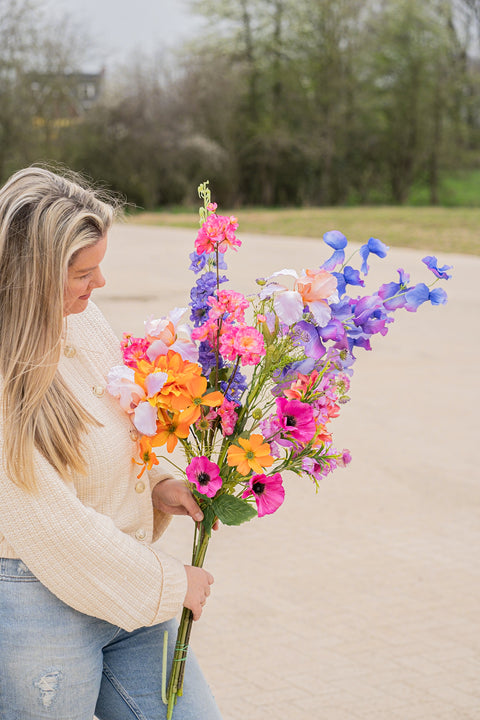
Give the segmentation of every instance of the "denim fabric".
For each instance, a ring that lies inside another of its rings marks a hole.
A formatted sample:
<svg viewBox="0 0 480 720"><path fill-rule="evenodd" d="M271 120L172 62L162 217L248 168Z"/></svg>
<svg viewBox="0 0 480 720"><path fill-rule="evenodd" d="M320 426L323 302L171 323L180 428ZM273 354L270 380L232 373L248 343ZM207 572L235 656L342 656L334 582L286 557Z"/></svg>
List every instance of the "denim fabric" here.
<svg viewBox="0 0 480 720"><path fill-rule="evenodd" d="M22 561L2 558L0 562L0 719L5 720L92 720L94 714L101 720L166 720L166 708L161 699L161 679L164 630L169 629L168 667L171 666L177 626L175 621L127 632L102 620L78 612L61 601L39 582ZM221 720L221 716L196 660L190 648L188 655L183 696L178 699L174 712L174 720Z"/></svg>

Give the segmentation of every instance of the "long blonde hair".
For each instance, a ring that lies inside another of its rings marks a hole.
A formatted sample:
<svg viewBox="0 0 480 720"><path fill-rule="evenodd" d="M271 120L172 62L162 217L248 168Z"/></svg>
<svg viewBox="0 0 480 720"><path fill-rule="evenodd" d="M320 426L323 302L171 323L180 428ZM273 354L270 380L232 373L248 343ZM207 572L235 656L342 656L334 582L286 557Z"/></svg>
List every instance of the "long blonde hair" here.
<svg viewBox="0 0 480 720"><path fill-rule="evenodd" d="M34 449L38 449L63 479L68 479L73 471L85 473L82 438L89 426L99 424L82 406L68 389L57 371L64 323L64 289L70 263L81 249L96 244L105 234L113 221L114 209L110 203L104 202L77 177L73 180L40 167L30 167L15 173L0 191L0 375L3 386L2 399L4 441L3 460L5 470L12 481L29 490L35 490Z"/></svg>

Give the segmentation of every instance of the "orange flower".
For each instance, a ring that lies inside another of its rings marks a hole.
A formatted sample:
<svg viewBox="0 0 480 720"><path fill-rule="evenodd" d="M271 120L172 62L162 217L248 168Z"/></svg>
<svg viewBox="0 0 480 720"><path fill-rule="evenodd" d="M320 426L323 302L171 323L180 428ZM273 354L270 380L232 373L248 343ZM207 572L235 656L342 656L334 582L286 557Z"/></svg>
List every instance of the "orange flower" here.
<svg viewBox="0 0 480 720"><path fill-rule="evenodd" d="M305 304L328 299L337 289L337 281L335 277L324 269L316 270L306 269L306 275L299 278L296 283L296 287L301 296Z"/></svg>
<svg viewBox="0 0 480 720"><path fill-rule="evenodd" d="M182 417L188 418L189 422L192 423L199 419L201 414L201 406L206 405L210 407L214 407L222 404L224 397L222 393L218 391L211 392L204 395L207 385L207 379L203 376L196 375L186 381L185 386L189 394L189 403L185 408L184 403L185 395L180 398L172 398L172 409L183 410Z"/></svg>
<svg viewBox="0 0 480 720"><path fill-rule="evenodd" d="M170 454L175 448L179 438L184 439L188 437L191 422L188 418L184 418L182 413L175 413L171 415L165 411L159 411L159 417L157 423L157 433L150 441L152 445L167 445L167 450Z"/></svg>
<svg viewBox="0 0 480 720"><path fill-rule="evenodd" d="M152 449L152 439L146 436L142 436L140 440L140 455L142 462L141 463L135 460L133 461L139 465L143 465L142 469L136 478L140 478L146 470L151 470L153 465L158 465L159 462L155 454Z"/></svg>
<svg viewBox="0 0 480 720"><path fill-rule="evenodd" d="M147 377L156 372L165 372L168 377L162 388L151 400L157 407L176 411L183 410L191 404L191 395L186 384L193 378L201 375L201 368L198 364L183 360L179 353L170 349L166 355L160 355L152 362L145 360L139 361L135 376L135 382L140 385L143 389L147 390Z"/></svg>
<svg viewBox="0 0 480 720"><path fill-rule="evenodd" d="M236 466L239 473L244 476L248 475L251 470L259 474L263 473L263 468L271 466L275 460L270 454L270 445L264 442L262 435L256 434L252 434L249 439L238 438L238 442L241 446L241 448L236 445L232 445L228 448L227 461L229 466Z"/></svg>

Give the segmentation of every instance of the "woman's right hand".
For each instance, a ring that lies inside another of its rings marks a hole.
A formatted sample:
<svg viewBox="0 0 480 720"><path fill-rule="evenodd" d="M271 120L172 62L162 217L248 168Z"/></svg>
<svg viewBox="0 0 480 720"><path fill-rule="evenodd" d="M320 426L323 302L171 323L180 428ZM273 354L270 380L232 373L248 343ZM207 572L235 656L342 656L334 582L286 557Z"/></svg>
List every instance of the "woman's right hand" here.
<svg viewBox="0 0 480 720"><path fill-rule="evenodd" d="M213 576L207 571L202 568L186 565L185 566L187 577L187 591L183 605L192 611L194 621L200 618L203 608L210 593L210 587L214 581Z"/></svg>

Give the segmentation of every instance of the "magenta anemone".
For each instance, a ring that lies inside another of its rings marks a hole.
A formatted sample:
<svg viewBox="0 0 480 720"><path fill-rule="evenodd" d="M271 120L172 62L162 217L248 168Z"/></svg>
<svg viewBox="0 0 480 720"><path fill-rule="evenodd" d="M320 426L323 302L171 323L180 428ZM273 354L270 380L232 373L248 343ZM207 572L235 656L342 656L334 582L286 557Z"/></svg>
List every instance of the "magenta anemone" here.
<svg viewBox="0 0 480 720"><path fill-rule="evenodd" d="M216 493L222 485L222 479L220 475L219 467L205 456L194 457L186 469L187 478L191 483L195 485L199 493L203 494L209 497L214 497Z"/></svg>
<svg viewBox="0 0 480 720"><path fill-rule="evenodd" d="M268 476L261 474L253 475L249 480L247 489L243 492L242 497L245 498L253 494L255 497L259 518L265 515L274 513L280 507L284 500L285 494L281 474L276 472L273 476Z"/></svg>
<svg viewBox="0 0 480 720"><path fill-rule="evenodd" d="M280 422L282 429L282 435L302 443L307 443L313 439L316 431L316 426L312 408L311 406L296 399L289 400L285 398L276 398L277 412L277 416Z"/></svg>

